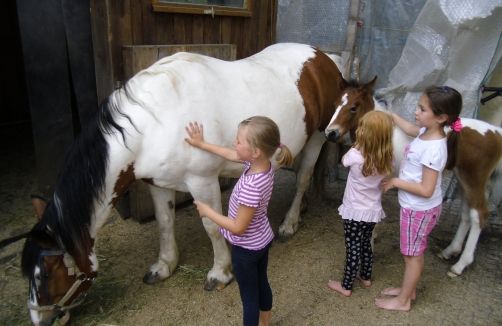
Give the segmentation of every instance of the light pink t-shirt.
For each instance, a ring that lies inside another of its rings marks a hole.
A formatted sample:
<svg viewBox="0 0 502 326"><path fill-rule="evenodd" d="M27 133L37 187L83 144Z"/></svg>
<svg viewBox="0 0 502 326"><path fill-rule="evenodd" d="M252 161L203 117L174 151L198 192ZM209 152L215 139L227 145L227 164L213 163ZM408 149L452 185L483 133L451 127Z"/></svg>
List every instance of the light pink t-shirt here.
<svg viewBox="0 0 502 326"><path fill-rule="evenodd" d="M362 173L362 168L365 160L359 150L352 148L345 154L342 163L343 165L350 168L349 176L347 181L342 204L338 210L343 219L348 219L356 221L373 222L379 222L386 216L381 205L382 193L381 182L385 175L380 175L364 177Z"/></svg>

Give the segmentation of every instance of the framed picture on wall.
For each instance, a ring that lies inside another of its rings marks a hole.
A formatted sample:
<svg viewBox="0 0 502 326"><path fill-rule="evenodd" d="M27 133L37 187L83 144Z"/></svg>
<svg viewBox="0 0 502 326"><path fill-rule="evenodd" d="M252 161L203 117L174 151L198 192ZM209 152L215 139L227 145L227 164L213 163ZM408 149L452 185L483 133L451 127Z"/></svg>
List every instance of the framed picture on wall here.
<svg viewBox="0 0 502 326"><path fill-rule="evenodd" d="M251 8L251 0L152 0L153 10L157 12L190 13L188 14L208 14L213 16L217 15L226 16L240 16L249 17L252 15Z"/></svg>

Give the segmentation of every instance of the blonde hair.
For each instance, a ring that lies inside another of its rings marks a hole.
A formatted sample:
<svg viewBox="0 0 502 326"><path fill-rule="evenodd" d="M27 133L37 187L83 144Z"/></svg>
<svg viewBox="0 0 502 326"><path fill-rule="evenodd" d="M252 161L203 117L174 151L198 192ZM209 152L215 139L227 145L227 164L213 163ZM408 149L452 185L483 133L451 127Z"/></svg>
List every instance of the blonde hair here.
<svg viewBox="0 0 502 326"><path fill-rule="evenodd" d="M364 177L373 176L377 174L383 175L392 173L393 168L392 166L394 159L392 138L393 134L393 123L388 114L380 111L370 111L364 115L359 122L356 134L356 141L353 146L359 146L359 150L364 158L364 163L362 169L362 173Z"/></svg>
<svg viewBox="0 0 502 326"><path fill-rule="evenodd" d="M293 161L293 158L291 153L287 146L281 143L279 129L276 123L269 118L262 116L254 116L242 121L238 126L241 127L247 126L249 128L247 134L247 141L253 149L259 149L269 160L275 153L279 147L281 151L277 154L276 159L279 167L292 165Z"/></svg>

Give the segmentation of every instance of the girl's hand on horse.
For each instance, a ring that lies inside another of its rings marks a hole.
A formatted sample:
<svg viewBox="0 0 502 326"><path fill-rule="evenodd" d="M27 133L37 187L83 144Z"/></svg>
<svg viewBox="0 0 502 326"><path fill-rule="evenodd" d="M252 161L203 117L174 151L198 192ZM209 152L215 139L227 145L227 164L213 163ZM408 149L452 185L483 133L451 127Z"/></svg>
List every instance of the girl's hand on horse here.
<svg viewBox="0 0 502 326"><path fill-rule="evenodd" d="M186 130L190 137L191 138L185 138L185 141L190 144L196 147L200 147L203 142L204 144L203 131L203 126L201 123L200 125L196 122L192 123L191 121L188 126L185 127Z"/></svg>
<svg viewBox="0 0 502 326"><path fill-rule="evenodd" d="M193 203L195 204L201 218L203 217L207 217L207 216L213 209L207 204L203 203L199 201L194 201Z"/></svg>
<svg viewBox="0 0 502 326"><path fill-rule="evenodd" d="M389 178L384 178L381 182L381 184L385 193L387 193L387 191L396 187L394 183L394 180L397 178L393 178L387 179Z"/></svg>

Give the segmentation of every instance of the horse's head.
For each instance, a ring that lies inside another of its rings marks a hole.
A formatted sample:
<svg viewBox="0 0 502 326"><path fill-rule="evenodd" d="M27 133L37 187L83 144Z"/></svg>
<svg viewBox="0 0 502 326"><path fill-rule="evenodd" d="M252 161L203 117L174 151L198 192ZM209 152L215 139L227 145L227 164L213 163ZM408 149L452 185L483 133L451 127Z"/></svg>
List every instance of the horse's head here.
<svg viewBox="0 0 502 326"><path fill-rule="evenodd" d="M22 259L23 272L29 279L29 295L28 306L33 324L42 326L51 325L59 318L59 325L64 325L69 319L69 310L82 302L88 290L97 276L97 267L93 266L91 255L84 255L73 252L68 252L59 237L54 236L46 222L46 216L50 211L46 212L47 204L39 198L32 198L35 210L40 220L30 233L24 247Z"/></svg>
<svg viewBox="0 0 502 326"><path fill-rule="evenodd" d="M355 141L355 131L362 116L375 108L375 102L373 96L373 91L377 81L377 76L374 79L363 86L359 86L353 84L343 90L340 95L334 103L336 110L330 122L325 130L325 135L328 141L333 142L337 141L348 132L350 132L351 140Z"/></svg>

